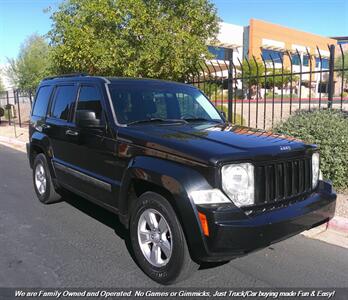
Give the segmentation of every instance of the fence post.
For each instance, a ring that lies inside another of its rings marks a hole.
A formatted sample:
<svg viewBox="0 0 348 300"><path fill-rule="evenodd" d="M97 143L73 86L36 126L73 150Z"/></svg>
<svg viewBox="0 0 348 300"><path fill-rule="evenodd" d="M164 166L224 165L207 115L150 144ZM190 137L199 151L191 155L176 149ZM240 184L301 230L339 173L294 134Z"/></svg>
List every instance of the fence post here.
<svg viewBox="0 0 348 300"><path fill-rule="evenodd" d="M29 94L30 105L32 108L32 91L30 91Z"/></svg>
<svg viewBox="0 0 348 300"><path fill-rule="evenodd" d="M7 110L10 108L9 103L10 105L9 100L9 91L6 91L7 105L6 107L8 115L8 122L10 126L11 124L11 111Z"/></svg>
<svg viewBox="0 0 348 300"><path fill-rule="evenodd" d="M228 52L229 65L228 68L228 122L232 123L233 119L232 117L233 111L233 49L229 49Z"/></svg>
<svg viewBox="0 0 348 300"><path fill-rule="evenodd" d="M334 87L334 69L335 51L335 47L334 45L330 45L329 48L330 52L329 71L328 90L328 108L332 108L333 101Z"/></svg>
<svg viewBox="0 0 348 300"><path fill-rule="evenodd" d="M16 90L16 96L18 111L18 117L19 125L20 129L22 127L21 120L20 104L19 102L20 102L19 96L19 92L20 91Z"/></svg>

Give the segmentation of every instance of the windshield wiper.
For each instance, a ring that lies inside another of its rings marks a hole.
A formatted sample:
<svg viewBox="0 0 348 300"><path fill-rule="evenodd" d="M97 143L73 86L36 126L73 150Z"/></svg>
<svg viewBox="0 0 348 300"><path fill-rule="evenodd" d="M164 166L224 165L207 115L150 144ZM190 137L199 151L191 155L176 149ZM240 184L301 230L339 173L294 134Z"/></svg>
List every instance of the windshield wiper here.
<svg viewBox="0 0 348 300"><path fill-rule="evenodd" d="M161 122L179 123L183 123L187 124L189 122L183 119L173 119L155 118L149 118L147 119L137 120L129 123L126 125L131 125L144 123Z"/></svg>
<svg viewBox="0 0 348 300"><path fill-rule="evenodd" d="M208 119L200 117L191 117L189 118L185 118L182 120L188 121L186 122L199 121L212 122L217 123L221 123L220 121L212 119Z"/></svg>

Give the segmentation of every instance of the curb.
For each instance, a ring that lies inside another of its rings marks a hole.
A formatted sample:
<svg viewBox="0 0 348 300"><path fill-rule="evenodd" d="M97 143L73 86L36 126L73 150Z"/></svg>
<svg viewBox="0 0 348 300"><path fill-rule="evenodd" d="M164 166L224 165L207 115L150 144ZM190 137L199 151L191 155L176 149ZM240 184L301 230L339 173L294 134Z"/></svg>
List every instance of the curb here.
<svg viewBox="0 0 348 300"><path fill-rule="evenodd" d="M328 229L331 229L345 233L348 233L348 218L340 217L341 216L336 216L328 222L327 221L327 225L326 223Z"/></svg>

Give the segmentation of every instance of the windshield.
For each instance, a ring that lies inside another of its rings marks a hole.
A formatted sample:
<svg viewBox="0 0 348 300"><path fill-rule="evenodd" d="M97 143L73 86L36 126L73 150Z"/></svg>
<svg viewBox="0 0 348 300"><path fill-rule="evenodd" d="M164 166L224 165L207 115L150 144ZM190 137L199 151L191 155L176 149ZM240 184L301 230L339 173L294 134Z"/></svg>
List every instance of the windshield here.
<svg viewBox="0 0 348 300"><path fill-rule="evenodd" d="M141 82L133 81L126 83L114 83L109 86L110 93L117 119L120 124L136 124L159 121L164 122L178 122L183 120L183 124L189 122L223 122L219 113L204 95L198 90L189 86L164 83Z"/></svg>

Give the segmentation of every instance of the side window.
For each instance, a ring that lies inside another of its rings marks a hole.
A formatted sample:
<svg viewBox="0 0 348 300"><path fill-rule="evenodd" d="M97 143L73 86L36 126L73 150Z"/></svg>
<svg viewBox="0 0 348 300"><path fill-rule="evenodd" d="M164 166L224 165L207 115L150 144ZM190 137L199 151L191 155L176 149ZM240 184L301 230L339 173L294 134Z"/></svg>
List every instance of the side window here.
<svg viewBox="0 0 348 300"><path fill-rule="evenodd" d="M75 100L76 90L75 86L71 86L67 85L65 86L58 86L56 90L54 103L52 108L51 111L51 117L52 117L64 120L68 120L70 111Z"/></svg>
<svg viewBox="0 0 348 300"><path fill-rule="evenodd" d="M95 112L97 120L98 119L103 119L102 108L101 99L102 97L100 93L98 88L93 86L82 86L80 89L79 97L76 110L87 110Z"/></svg>
<svg viewBox="0 0 348 300"><path fill-rule="evenodd" d="M46 115L49 102L49 98L52 90L52 87L50 86L44 86L40 88L37 95L32 113L33 116L41 117L45 117Z"/></svg>

